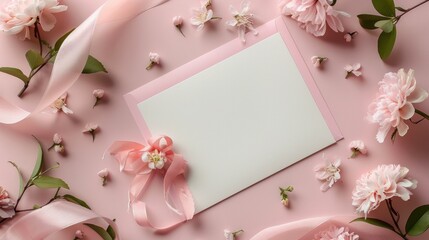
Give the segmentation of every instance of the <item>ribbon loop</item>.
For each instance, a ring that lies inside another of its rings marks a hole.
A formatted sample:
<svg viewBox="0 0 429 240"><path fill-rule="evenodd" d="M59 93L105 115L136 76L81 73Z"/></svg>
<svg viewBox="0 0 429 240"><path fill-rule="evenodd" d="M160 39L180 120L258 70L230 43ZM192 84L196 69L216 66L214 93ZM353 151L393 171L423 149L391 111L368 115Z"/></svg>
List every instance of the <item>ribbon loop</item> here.
<svg viewBox="0 0 429 240"><path fill-rule="evenodd" d="M187 171L187 164L182 156L174 153L173 149L173 141L169 136L151 137L146 145L128 141L119 141L112 144L108 151L119 163L121 171L135 175L129 191L129 201L135 221L141 226L148 227L158 230L165 230L177 225L184 221L192 219L195 212L195 206L192 195L186 182L185 175ZM149 184L152 177L157 174L164 176L164 198L167 206L178 215L184 218L179 222L161 227L155 227L150 220L147 211L147 205L141 199Z"/></svg>

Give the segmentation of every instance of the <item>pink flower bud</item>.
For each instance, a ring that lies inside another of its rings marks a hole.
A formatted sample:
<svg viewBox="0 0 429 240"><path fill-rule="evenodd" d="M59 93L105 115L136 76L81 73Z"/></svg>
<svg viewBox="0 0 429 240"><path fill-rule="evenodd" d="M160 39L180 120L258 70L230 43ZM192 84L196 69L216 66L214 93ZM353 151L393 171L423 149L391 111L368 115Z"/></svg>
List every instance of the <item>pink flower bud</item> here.
<svg viewBox="0 0 429 240"><path fill-rule="evenodd" d="M173 18L173 22L174 26L178 27L182 25L183 23L183 18L180 16L176 16Z"/></svg>
<svg viewBox="0 0 429 240"><path fill-rule="evenodd" d="M109 173L110 172L106 169L104 169L100 171L99 170L98 175L99 177L104 178L108 177Z"/></svg>
<svg viewBox="0 0 429 240"><path fill-rule="evenodd" d="M93 95L98 99L104 98L103 97L105 93L106 92L102 89L96 89L93 91Z"/></svg>
<svg viewBox="0 0 429 240"><path fill-rule="evenodd" d="M62 140L62 136L57 133L55 133L53 137L53 140L54 144L59 144L61 143L63 139Z"/></svg>
<svg viewBox="0 0 429 240"><path fill-rule="evenodd" d="M84 234L81 230L77 230L75 233L75 239L83 239L84 238Z"/></svg>

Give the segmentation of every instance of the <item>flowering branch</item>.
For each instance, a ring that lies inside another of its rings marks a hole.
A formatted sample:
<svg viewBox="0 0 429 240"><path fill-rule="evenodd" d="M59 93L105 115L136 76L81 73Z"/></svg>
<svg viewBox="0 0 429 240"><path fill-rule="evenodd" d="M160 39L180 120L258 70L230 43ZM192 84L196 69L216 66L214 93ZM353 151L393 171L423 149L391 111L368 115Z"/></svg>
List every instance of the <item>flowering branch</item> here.
<svg viewBox="0 0 429 240"><path fill-rule="evenodd" d="M429 0L426 0L408 9L403 9L405 8L395 6L394 0L372 0L374 7L382 16L376 15L366 14L362 14L358 15L359 20L362 27L369 30L378 29L382 30L378 40L378 51L381 59L386 60L390 55L393 50L396 39L397 32L396 25L399 21L405 14L426 3L429 2ZM396 11L403 12L396 16Z"/></svg>

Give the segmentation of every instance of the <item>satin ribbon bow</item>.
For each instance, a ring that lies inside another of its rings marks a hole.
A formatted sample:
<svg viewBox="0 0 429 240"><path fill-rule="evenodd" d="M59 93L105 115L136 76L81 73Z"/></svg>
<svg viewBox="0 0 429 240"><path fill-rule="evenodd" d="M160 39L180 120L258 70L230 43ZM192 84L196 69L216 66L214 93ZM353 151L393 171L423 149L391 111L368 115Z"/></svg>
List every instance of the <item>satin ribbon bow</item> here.
<svg viewBox="0 0 429 240"><path fill-rule="evenodd" d="M108 151L118 162L120 167L120 171L130 174L134 176L129 192L129 203L136 222L141 226L153 228L157 230L162 230L170 228L184 221L192 219L195 212L194 202L192 196L185 179L185 175L187 171L187 164L183 157L172 150L173 142L171 138L167 136L162 136L149 139L148 144L144 145L135 142L127 141L119 141L115 142L109 147ZM164 177L164 196L167 206L173 211L182 217L182 221L161 227L154 226L149 219L146 204L141 200L151 180L156 175L160 175Z"/></svg>

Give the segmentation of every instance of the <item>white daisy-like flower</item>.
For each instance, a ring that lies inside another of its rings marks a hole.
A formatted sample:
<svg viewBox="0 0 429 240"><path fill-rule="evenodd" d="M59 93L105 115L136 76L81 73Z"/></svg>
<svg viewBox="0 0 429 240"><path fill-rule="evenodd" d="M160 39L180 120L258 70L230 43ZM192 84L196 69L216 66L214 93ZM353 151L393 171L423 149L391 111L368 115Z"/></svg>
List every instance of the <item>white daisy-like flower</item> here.
<svg viewBox="0 0 429 240"><path fill-rule="evenodd" d="M253 32L254 36L255 35L259 34L253 26L253 14L249 13L250 9L250 1L244 0L241 3L241 10L239 11L235 10L233 6L231 4L230 7L230 11L232 14L234 18L231 20L227 20L226 24L237 28L239 37L243 43L246 41L245 36L246 30L248 29Z"/></svg>
<svg viewBox="0 0 429 240"><path fill-rule="evenodd" d="M166 158L165 153L156 149L154 151L150 152L144 152L141 157L141 160L145 163L147 163L149 168L152 170L158 169L162 169L165 165L167 159Z"/></svg>

